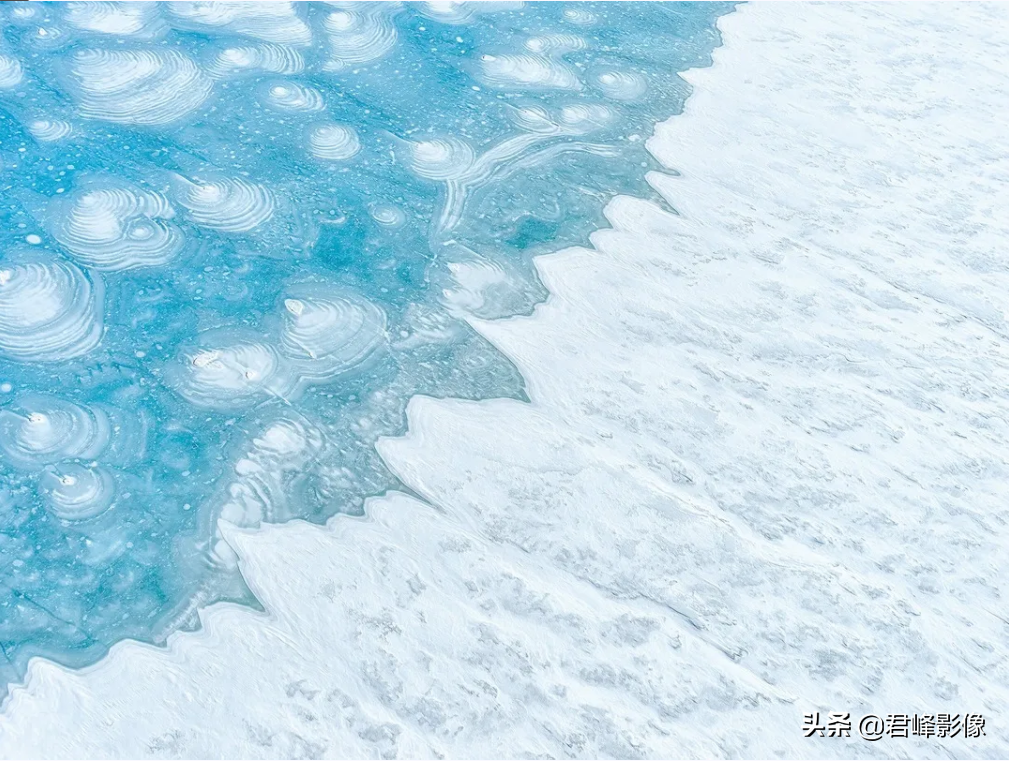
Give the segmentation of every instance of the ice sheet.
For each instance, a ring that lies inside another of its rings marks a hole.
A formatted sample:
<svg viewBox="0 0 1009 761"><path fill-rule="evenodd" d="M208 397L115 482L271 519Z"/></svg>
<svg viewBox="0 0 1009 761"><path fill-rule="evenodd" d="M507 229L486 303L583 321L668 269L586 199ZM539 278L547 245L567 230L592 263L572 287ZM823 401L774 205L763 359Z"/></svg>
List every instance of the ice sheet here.
<svg viewBox="0 0 1009 761"><path fill-rule="evenodd" d="M649 177L679 215L625 196L606 209L612 228L593 235L594 250L572 249L537 260L551 298L530 317L473 324L521 368L533 403L412 400L408 436L380 443L383 460L416 494L371 499L364 519L338 516L323 529L300 522L225 533L266 613L223 603L202 611L203 630L174 636L165 650L128 642L82 673L33 660L25 687L13 689L0 721L2 757L363 757L1006 756L1009 630L1005 608L1009 415L1009 275L1006 257L1009 149L1002 136L1009 106L1009 10L1005 5L755 5L720 20L725 40L712 67L687 74L695 89L684 114L658 127L648 147L675 175ZM832 710L861 713L981 713L987 735L973 739L803 739L802 713Z"/></svg>

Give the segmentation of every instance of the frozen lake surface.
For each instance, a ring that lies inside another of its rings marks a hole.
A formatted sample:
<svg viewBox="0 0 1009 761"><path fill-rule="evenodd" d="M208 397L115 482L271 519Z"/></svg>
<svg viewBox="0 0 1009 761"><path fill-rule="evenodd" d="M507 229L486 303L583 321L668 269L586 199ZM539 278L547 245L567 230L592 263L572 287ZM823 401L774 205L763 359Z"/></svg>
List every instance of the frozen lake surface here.
<svg viewBox="0 0 1009 761"><path fill-rule="evenodd" d="M994 4L756 4L719 18L723 40L712 65L685 74L693 89L684 112L655 127L640 173L663 200L638 185L605 205L606 226L581 245L533 260L536 271L547 301L500 309L532 315L495 320L484 272L530 259L482 257L438 291L463 295L438 305L501 367L514 368L514 397L466 401L415 395L407 409L407 434L372 438L397 490L320 524L255 513L251 496L223 517L208 505L209 557L234 558L262 610L230 601L196 609L203 628L169 635L166 648L126 641L82 671L34 658L0 714L0 756L157 757L999 757L1008 755L1009 629L1005 607L1009 464L1009 220L1009 146L1002 136L1009 109L1009 8ZM219 363L223 347L180 344L162 365L176 373L170 399L215 411L192 435L215 435L236 413L215 410L226 390L245 406L248 453L220 463L240 489L299 505L322 487L263 476L302 473L312 438L301 417L277 430L248 396L263 392L226 371L205 375L171 362L184 355L198 371ZM330 393L354 373L331 376L284 343L320 292L321 277L246 295L238 269L215 298L261 298L280 314L251 321L243 357L269 357L300 400ZM983 714L987 733L979 738L803 739L802 716L810 712ZM184 212L193 180L179 167L164 190L131 189L132 209L174 209L176 216L154 218L167 241L207 222ZM107 278L104 296L129 291L97 264L60 254L60 283L74 283L76 326ZM361 286L326 313L389 332L394 310ZM138 436L139 416L109 413L79 425ZM44 204L45 243L26 247L25 257L65 245ZM254 243L229 243L235 260L259 262ZM80 347L95 339L81 329L49 336ZM125 458L139 454L110 435L107 451ZM121 315L158 315L165 298ZM18 201L27 216L38 193L23 187ZM440 203L453 195L444 179L430 197ZM108 257L111 247L95 244L86 256ZM93 377L126 371L111 364Z"/></svg>
<svg viewBox="0 0 1009 761"><path fill-rule="evenodd" d="M0 313L0 695L37 654L77 667L93 662L124 637L162 644L174 630L196 626L195 608L222 599L254 603L216 526L219 518L247 527L299 518L321 523L336 513L361 514L365 499L400 485L374 449L379 436L404 433L406 403L415 394L472 399L526 396L515 365L467 325L464 318L525 314L546 295L531 264L532 255L583 241L603 221L602 206L618 192L648 193L644 171L659 166L643 146L655 123L681 109L688 87L674 72L706 63L718 37L712 22L731 5L395 4L179 4L13 4L0 9L0 171L4 185Z"/></svg>

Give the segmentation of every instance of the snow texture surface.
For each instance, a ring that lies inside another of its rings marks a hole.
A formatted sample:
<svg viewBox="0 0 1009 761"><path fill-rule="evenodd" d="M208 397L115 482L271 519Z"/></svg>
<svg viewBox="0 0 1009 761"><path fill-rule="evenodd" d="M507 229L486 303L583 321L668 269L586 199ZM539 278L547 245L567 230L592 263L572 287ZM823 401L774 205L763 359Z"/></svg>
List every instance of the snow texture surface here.
<svg viewBox="0 0 1009 761"><path fill-rule="evenodd" d="M385 464L423 500L397 493L369 501L364 519L337 515L324 528L301 522L224 532L266 613L227 603L202 610L202 631L173 635L167 649L123 642L95 666L76 673L37 659L0 716L2 757L693 757L996 757L1009 755L1009 627L1005 604L1009 430L1009 232L1004 211L1009 205L1009 6L997 5L756 5L719 20L725 38L712 67L687 73L694 90L684 114L659 126L648 147L672 173L648 177L679 215L627 196L614 200L589 249L570 249L536 261L551 298L531 316L472 324L522 369L532 403L412 400L408 435L379 442ZM802 713L815 710L860 713L982 713L987 735L976 739L803 739Z"/></svg>

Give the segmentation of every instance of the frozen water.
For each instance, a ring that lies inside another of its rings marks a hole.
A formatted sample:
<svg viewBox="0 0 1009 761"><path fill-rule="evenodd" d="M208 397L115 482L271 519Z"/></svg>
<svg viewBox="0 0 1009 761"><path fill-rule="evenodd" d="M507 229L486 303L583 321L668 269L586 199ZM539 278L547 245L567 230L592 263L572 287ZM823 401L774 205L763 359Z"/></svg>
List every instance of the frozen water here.
<svg viewBox="0 0 1009 761"><path fill-rule="evenodd" d="M1006 266L1009 149L1003 135L1009 114L1009 5L995 3L753 3L719 19L725 38L711 66L683 74L695 87L683 113L657 126L647 145L674 175L649 175L678 213L623 195L605 207L609 226L591 235L592 248L570 248L534 262L551 296L531 316L471 323L521 368L531 401L413 399L407 436L380 439L381 457L421 499L396 492L369 500L365 517L336 515L324 527L300 521L224 532L265 612L226 603L201 609L202 631L175 633L164 648L124 641L96 666L77 672L37 658L0 713L0 757L139 758L1006 758L1009 754L1009 629L1006 625L1009 439L1009 270ZM979 738L803 738L803 712L981 713L988 721ZM293 464L315 444L311 430L284 426L267 438Z"/></svg>
<svg viewBox="0 0 1009 761"><path fill-rule="evenodd" d="M378 437L404 431L406 402L412 395L524 398L523 382L513 364L471 329L465 318L527 313L545 294L529 261L534 254L578 242L602 221L601 208L618 191L650 196L643 172L656 165L643 146L655 122L681 110L687 87L673 72L706 63L717 38L713 23L730 5L600 4L264 4L180 2L154 5L132 3L6 4L0 11L0 555L0 694L37 654L77 667L92 661L124 636L155 642L194 622L197 606L222 598L253 602L218 531L218 518L246 527L300 517L318 523L338 512L361 513L364 498L398 485L375 451Z"/></svg>

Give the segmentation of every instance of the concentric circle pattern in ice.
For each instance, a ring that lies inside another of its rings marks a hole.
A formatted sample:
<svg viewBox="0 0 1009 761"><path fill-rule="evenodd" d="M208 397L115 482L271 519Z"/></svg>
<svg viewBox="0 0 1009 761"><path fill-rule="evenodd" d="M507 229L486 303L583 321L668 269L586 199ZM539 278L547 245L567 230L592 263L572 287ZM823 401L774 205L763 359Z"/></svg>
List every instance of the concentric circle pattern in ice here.
<svg viewBox="0 0 1009 761"><path fill-rule="evenodd" d="M360 151L361 145L358 135L352 127L333 123L312 125L308 131L307 138L310 153L317 158L329 161L345 161L351 158Z"/></svg>
<svg viewBox="0 0 1009 761"><path fill-rule="evenodd" d="M73 27L86 32L142 39L148 39L158 37L167 31L167 25L155 4L147 2L70 2L65 5L64 20Z"/></svg>
<svg viewBox="0 0 1009 761"><path fill-rule="evenodd" d="M358 367L385 341L386 317L382 309L350 291L344 291L329 284L318 282L305 282L288 287L284 292L280 348L302 376L320 382Z"/></svg>
<svg viewBox="0 0 1009 761"><path fill-rule="evenodd" d="M410 143L407 148L407 162L414 173L425 179L445 181L463 176L472 166L476 159L475 151L466 141L453 137L424 140Z"/></svg>
<svg viewBox="0 0 1009 761"><path fill-rule="evenodd" d="M211 93L211 80L188 56L172 48L156 48L117 50L105 48L83 49L72 54L70 62L71 75L76 84L71 93L77 99L81 116L121 124L146 125L165 125L180 119L201 106Z"/></svg>
<svg viewBox="0 0 1009 761"><path fill-rule="evenodd" d="M323 25L329 40L330 58L324 69L331 71L342 71L351 67L376 61L392 51L397 41L397 31L391 20L380 6L370 6L362 2L355 8L341 9L330 14Z"/></svg>
<svg viewBox="0 0 1009 761"><path fill-rule="evenodd" d="M293 385L290 371L273 344L267 340L261 340L257 333L242 328L232 329L220 328L201 333L194 345L182 347L175 363L165 373L167 384L193 405L221 409L229 409L252 405L269 398L286 399Z"/></svg>
<svg viewBox="0 0 1009 761"><path fill-rule="evenodd" d="M275 206L274 196L268 188L241 178L224 178L206 181L189 181L180 177L175 184L175 196L181 206L185 208L187 217L197 225L227 233L245 233L256 229L273 215Z"/></svg>
<svg viewBox="0 0 1009 761"><path fill-rule="evenodd" d="M278 82L269 84L264 93L264 104L279 111L298 112L319 112L325 108L325 102L321 93L316 89L292 82Z"/></svg>
<svg viewBox="0 0 1009 761"><path fill-rule="evenodd" d="M647 88L647 84L644 77L633 71L606 71L598 75L595 80L596 85L607 98L623 101L633 101L643 96Z"/></svg>
<svg viewBox="0 0 1009 761"><path fill-rule="evenodd" d="M0 450L13 465L28 468L67 459L95 459L108 447L111 436L111 421L102 409L89 409L62 399L35 394L27 394L0 410Z"/></svg>
<svg viewBox="0 0 1009 761"><path fill-rule="evenodd" d="M60 197L53 202L53 236L79 263L101 270L123 270L164 265L179 253L184 244L184 234L171 220L176 213L163 194L142 189L123 183L113 181L106 183L92 183L67 197Z"/></svg>
<svg viewBox="0 0 1009 761"><path fill-rule="evenodd" d="M173 25L183 29L187 28L207 32L233 33L285 45L302 46L312 44L311 30L295 9L294 4L287 2L172 2L167 7Z"/></svg>
<svg viewBox="0 0 1009 761"><path fill-rule="evenodd" d="M97 346L102 337L103 317L103 282L96 276L91 278L71 263L58 260L34 260L30 257L21 257L13 262L0 261L0 355L21 362L60 362L85 355Z"/></svg>
<svg viewBox="0 0 1009 761"><path fill-rule="evenodd" d="M642 176L652 160L642 146L654 123L680 110L688 88L669 72L703 64L717 39L712 21L731 6L585 3L96 3L0 4L0 100L7 118L0 121L0 542L0 679L17 679L36 653L78 666L92 661L123 636L158 642L178 627L193 624L196 606L217 599L250 600L217 521L248 525L299 518L322 522L338 511L361 513L365 498L397 485L374 449L377 438L403 432L406 401L414 394L474 399L525 395L518 371L469 327L468 318L528 313L545 294L530 261L533 255L579 243L604 222L601 208L616 193L652 196Z"/></svg>
<svg viewBox="0 0 1009 761"><path fill-rule="evenodd" d="M102 467L70 463L44 470L39 479L40 490L45 500L47 509L58 518L67 521L85 521L96 517L104 512L111 506L115 496L115 484L111 473Z"/></svg>
<svg viewBox="0 0 1009 761"><path fill-rule="evenodd" d="M22 82L23 76L23 70L20 62L16 59L6 55L0 54L0 90L6 90L13 89Z"/></svg>
<svg viewBox="0 0 1009 761"><path fill-rule="evenodd" d="M254 75L260 73L271 73L289 75L301 73L305 67L304 57L296 49L267 43L256 45L247 45L228 47L213 56L206 68L209 75L216 77L229 77Z"/></svg>
<svg viewBox="0 0 1009 761"><path fill-rule="evenodd" d="M73 127L71 123L61 120L54 120L38 119L32 121L27 124L27 129L33 137L41 142L51 142L60 140L70 136L73 131Z"/></svg>

